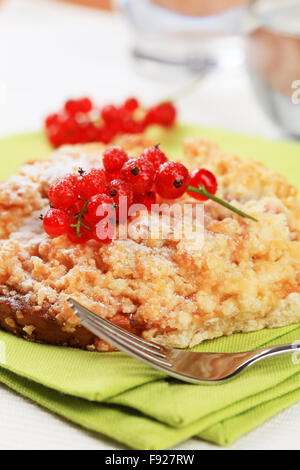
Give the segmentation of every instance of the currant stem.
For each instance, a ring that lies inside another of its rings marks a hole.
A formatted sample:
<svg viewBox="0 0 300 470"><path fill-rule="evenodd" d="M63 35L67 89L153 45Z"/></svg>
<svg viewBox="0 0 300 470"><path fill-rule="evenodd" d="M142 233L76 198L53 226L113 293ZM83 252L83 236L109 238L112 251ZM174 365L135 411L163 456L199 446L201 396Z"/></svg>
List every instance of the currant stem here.
<svg viewBox="0 0 300 470"><path fill-rule="evenodd" d="M258 222L258 220L237 208L225 201L212 194L205 189L203 185L202 185L198 188L196 188L192 186L188 186L187 191L196 193L206 197L214 201L232 211L245 218L247 218L253 220L253 221Z"/></svg>
<svg viewBox="0 0 300 470"><path fill-rule="evenodd" d="M79 238L81 237L80 228L82 226L89 230L91 230L91 228L86 225L82 222L82 218L83 216L87 211L87 206L89 202L88 200L85 200L85 202L80 212L76 214L73 216L69 217L69 219L77 219L77 222L74 224L70 224L70 226L76 228L76 233Z"/></svg>

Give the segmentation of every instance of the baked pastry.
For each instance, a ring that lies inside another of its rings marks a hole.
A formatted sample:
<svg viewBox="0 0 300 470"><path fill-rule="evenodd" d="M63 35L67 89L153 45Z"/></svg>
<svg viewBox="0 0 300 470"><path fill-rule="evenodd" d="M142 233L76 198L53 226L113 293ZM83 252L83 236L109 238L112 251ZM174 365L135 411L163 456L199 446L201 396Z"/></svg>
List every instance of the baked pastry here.
<svg viewBox="0 0 300 470"><path fill-rule="evenodd" d="M58 177L79 168L100 167L104 146L96 144L63 147L46 160L30 162L22 166L19 173L0 185L0 327L30 340L104 351L111 348L81 326L66 299L70 296L101 316L150 340L173 347L185 348L218 336L286 325L300 321L300 207L296 188L288 184L284 177L250 160L241 160L235 155L224 154L215 144L202 139L191 139L184 142L184 154L181 160L189 169L204 167L212 171L218 178L219 188L217 194L258 219L257 223L240 217L211 201L205 202L205 215L202 224L204 235L192 250L188 238L175 239L165 225L163 215L143 212L132 218L132 228L129 239L115 239L111 244L105 245L92 240L83 245L73 245L65 235L51 240L45 233L38 216L49 207L48 192L49 187ZM133 136L122 141L121 145L134 156L150 144L146 137ZM151 227L158 224L166 237L151 238ZM181 203L203 204L184 196ZM191 227L200 221L191 214Z"/></svg>

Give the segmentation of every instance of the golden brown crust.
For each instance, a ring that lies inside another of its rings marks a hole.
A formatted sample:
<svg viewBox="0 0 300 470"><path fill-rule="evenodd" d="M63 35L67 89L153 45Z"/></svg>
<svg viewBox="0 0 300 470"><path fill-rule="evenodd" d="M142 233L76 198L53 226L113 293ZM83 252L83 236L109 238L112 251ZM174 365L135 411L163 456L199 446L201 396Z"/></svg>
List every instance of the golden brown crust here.
<svg viewBox="0 0 300 470"><path fill-rule="evenodd" d="M61 327L54 318L48 317L46 308L37 311L35 307L24 301L24 296L17 294L8 297L0 296L0 322L1 328L18 336L23 337L31 341L36 341L59 345L65 345L83 348L94 345L96 337L80 325L76 326L74 332L63 331Z"/></svg>
<svg viewBox="0 0 300 470"><path fill-rule="evenodd" d="M91 241L82 246L75 246L64 236L51 240L43 231L38 215L46 210L48 203L47 195L49 186L57 177L81 167L101 166L101 157L104 147L99 145L64 147L45 161L28 163L20 169L20 173L0 186L0 322L2 328L36 341L108 350L108 346L83 329L66 300L70 295L98 314L149 339L174 347L187 347L204 340L237 331L249 331L266 327L274 327L300 321L300 214L296 188L288 184L285 178L252 161L242 161L235 156L224 154L216 145L201 139L194 139L185 143L185 151L182 161L190 168L205 167L215 172L219 182L218 194L259 219L258 223L246 220L211 202L205 203L204 238L199 237L197 249L192 251L187 238L174 239L163 215L143 213L132 219L130 238L125 240L115 240L108 246ZM138 135L121 143L131 154L136 155L151 142ZM157 239L152 237L150 228L157 225L169 236ZM190 220L191 227L202 225L193 215ZM185 197L178 204L192 201Z"/></svg>

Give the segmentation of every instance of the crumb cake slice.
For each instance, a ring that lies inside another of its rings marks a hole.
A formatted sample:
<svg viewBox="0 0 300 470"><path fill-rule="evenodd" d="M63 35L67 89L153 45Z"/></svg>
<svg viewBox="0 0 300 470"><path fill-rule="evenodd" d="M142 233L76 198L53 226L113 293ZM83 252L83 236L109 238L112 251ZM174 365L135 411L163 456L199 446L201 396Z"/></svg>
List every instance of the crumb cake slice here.
<svg viewBox="0 0 300 470"><path fill-rule="evenodd" d="M183 348L192 346L204 340L234 333L281 326L300 321L300 207L296 188L288 184L285 178L250 160L241 160L234 155L225 154L213 143L200 139L191 139L184 142L184 154L181 160L189 169L204 167L212 171L217 177L220 186L217 194L258 219L258 223L244 219L211 201L205 203L204 236L197 249L191 250L188 239L175 240L170 237L152 239L149 235L151 226L158 224L165 229L162 215L142 213L137 216L129 239L115 239L109 246L92 240L83 245L74 245L64 236L51 239L44 233L39 216L49 206L48 193L49 185L65 173L82 168L101 167L102 145L63 147L47 160L31 162L22 166L19 173L0 185L0 324L3 329L31 340L104 351L111 348L81 326L66 300L70 296L103 317L150 340L170 346ZM122 140L121 145L134 156L150 144L146 137L136 136ZM199 223L191 216L191 225ZM190 200L185 196L182 201Z"/></svg>

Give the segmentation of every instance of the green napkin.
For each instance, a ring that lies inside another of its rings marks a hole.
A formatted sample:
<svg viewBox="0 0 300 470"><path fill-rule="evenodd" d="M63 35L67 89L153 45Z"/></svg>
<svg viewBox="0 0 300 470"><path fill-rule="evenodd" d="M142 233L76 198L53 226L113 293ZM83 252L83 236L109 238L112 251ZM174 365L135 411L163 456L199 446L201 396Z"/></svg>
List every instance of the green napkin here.
<svg viewBox="0 0 300 470"><path fill-rule="evenodd" d="M121 353L95 353L68 348L30 343L0 331L0 381L25 396L54 412L86 428L109 436L135 449L166 449L194 435L221 445L227 445L278 412L300 399L300 366L289 355L274 358L254 365L238 377L220 385L191 385L178 382ZM218 142L227 150L265 162L275 169L286 174L300 188L300 178L297 159L300 155L299 145L285 142L272 142L215 130L199 128L195 126L181 126L167 134L152 128L152 134L171 155L179 155L181 139L186 136L202 135ZM244 334L238 334L204 343L193 349L201 351L218 351L231 352L300 340L300 324L287 327ZM20 161L48 154L50 149L40 133L1 139L0 144L0 154L6 167L1 169L1 179L14 172Z"/></svg>

